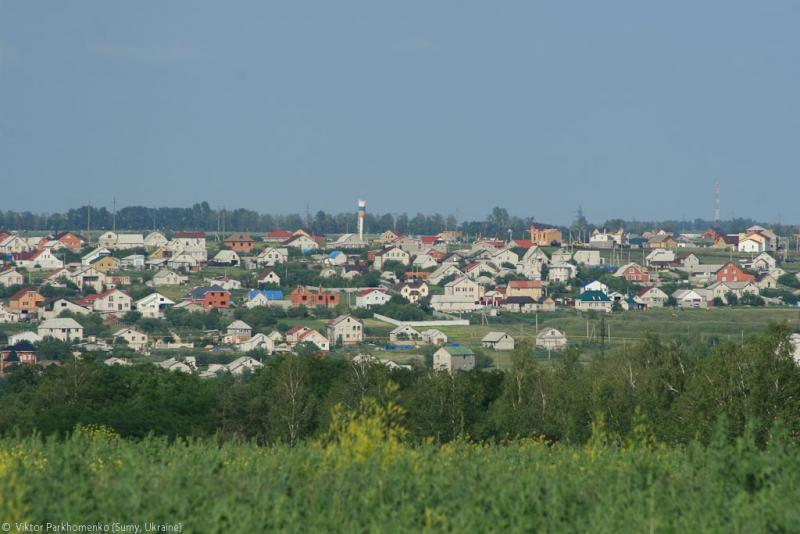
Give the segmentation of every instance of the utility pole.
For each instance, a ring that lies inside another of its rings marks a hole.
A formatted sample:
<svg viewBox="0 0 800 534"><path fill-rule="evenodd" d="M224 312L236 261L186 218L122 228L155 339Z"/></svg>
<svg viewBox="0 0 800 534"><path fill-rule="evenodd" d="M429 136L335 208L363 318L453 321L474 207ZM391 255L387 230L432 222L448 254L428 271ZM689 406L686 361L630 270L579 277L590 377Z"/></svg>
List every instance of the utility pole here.
<svg viewBox="0 0 800 534"><path fill-rule="evenodd" d="M112 211L112 230L116 235L116 201L115 196L112 201L113 208Z"/></svg>
<svg viewBox="0 0 800 534"><path fill-rule="evenodd" d="M605 340L606 336L605 325L606 325L604 316L601 316L600 334L601 352L601 357L604 357L605 351Z"/></svg>

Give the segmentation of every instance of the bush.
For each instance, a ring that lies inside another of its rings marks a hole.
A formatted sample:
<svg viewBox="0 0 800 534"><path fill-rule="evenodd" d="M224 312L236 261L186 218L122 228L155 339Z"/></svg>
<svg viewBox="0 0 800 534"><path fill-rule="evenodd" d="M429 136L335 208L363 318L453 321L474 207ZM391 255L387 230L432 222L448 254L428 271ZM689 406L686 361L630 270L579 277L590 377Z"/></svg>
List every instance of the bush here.
<svg viewBox="0 0 800 534"><path fill-rule="evenodd" d="M742 305L763 306L765 303L764 299L757 295L749 293L745 293L739 300L739 304Z"/></svg>
<svg viewBox="0 0 800 534"><path fill-rule="evenodd" d="M781 275L778 280L779 284L796 289L800 289L800 279L798 279L794 273L786 273Z"/></svg>
<svg viewBox="0 0 800 534"><path fill-rule="evenodd" d="M142 313L136 310L132 310L125 313L122 319L122 322L128 325L133 325L137 323L142 317Z"/></svg>

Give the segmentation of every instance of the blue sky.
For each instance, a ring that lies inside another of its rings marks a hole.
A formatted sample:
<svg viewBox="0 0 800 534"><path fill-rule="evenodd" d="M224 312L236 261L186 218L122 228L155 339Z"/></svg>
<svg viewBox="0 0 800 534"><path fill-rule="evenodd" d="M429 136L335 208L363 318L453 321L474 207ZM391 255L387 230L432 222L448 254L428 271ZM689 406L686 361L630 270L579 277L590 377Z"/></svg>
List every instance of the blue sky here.
<svg viewBox="0 0 800 534"><path fill-rule="evenodd" d="M204 199L217 206L253 208L264 212L342 211L354 208L357 197L367 198L369 211L458 214L459 219L483 217L497 204L513 214L562 223L571 220L579 203L593 222L615 217L646 219L712 217L714 180L722 182L722 217L747 216L767 221L800 222L800 1L547 2L381 1L348 2L60 1L0 1L0 208L53 212L84 204L155 205L187 206Z"/></svg>

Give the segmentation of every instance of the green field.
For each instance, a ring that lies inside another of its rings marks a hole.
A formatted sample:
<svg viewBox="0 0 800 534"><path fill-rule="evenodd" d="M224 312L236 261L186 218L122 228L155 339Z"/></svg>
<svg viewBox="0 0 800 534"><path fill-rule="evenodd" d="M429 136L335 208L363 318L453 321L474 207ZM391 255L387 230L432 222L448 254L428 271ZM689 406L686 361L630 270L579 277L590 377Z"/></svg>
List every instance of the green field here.
<svg viewBox="0 0 800 534"><path fill-rule="evenodd" d="M81 430L65 441L5 438L0 445L0 517L17 533L16 523L132 523L181 524L183 532L478 532L497 531L520 532L792 532L800 522L800 512L795 504L800 483L800 450L780 439L761 450L745 438L702 446L670 447L653 444L643 428L637 439L617 445L601 432L585 447L552 445L530 440L499 446L456 442L448 445L411 447L402 442L402 429L388 426L372 416L352 419L322 441L291 447L205 441L173 442L151 437L139 442L123 440L102 429Z"/></svg>
<svg viewBox="0 0 800 534"><path fill-rule="evenodd" d="M600 315L587 316L574 311L562 310L550 313L530 314L510 314L487 318L488 325L472 324L468 326L436 327L448 336L450 342L459 343L472 348L481 348L481 340L489 331L500 331L508 333L518 341L525 340L534 342L538 330L553 326L566 334L569 344L582 346L587 359L599 351L601 327L605 325L606 337L603 341L607 348L624 348L644 339L649 333L664 337L685 336L703 341L713 337L721 341L740 341L749 334L761 331L771 322L785 322L793 329L800 329L800 308L780 307L721 307L704 310L654 309L645 311L619 312L605 315L601 324ZM505 368L509 362L509 353L485 349L486 354L493 358L498 367ZM388 335L389 325L373 320L368 320L364 323L378 332L386 331L384 335ZM480 319L472 317L472 323L479 323ZM546 358L546 352L538 356Z"/></svg>

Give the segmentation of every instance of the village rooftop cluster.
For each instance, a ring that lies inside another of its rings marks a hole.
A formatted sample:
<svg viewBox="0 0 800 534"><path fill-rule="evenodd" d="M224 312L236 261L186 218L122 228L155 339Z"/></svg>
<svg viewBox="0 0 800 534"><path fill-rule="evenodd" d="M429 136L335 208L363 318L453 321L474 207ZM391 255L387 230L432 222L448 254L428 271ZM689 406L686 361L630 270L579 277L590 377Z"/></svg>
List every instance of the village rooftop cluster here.
<svg viewBox="0 0 800 534"><path fill-rule="evenodd" d="M238 232L216 239L203 232L102 233L94 240L73 231L44 236L27 236L13 231L0 233L0 287L8 292L0 304L0 323L17 325L2 352L2 373L20 365L47 363L36 350L45 339L57 339L77 355L86 352L104 352L106 364L130 365L139 360L128 357L132 351L165 368L210 377L222 373L240 374L260 367L265 356L302 350L324 355L342 346L356 359L378 361L395 368L403 367L388 357L376 359L374 349L385 346L434 347L432 366L449 371L475 368L475 352L441 332L444 326L468 324L507 314L549 313L570 308L578 313L646 312L654 307L707 308L745 304L780 306L797 303L800 274L783 268L788 258L777 234L757 225L733 235L712 228L700 234L678 234L662 231L633 235L622 230L595 229L585 242L565 242L562 229L532 226L526 239L477 238L468 240L457 230L422 236L401 235L391 230L366 238L361 217L358 233L330 237L318 236L304 229L278 230L259 235ZM219 313L225 327L211 331L153 327L152 319L166 325L169 310L197 314ZM237 311L259 308L270 309L288 319L325 318L323 328L298 320L287 329L255 328L237 317ZM569 340L556 328L544 328L536 336L536 345L549 351L564 350ZM483 336L481 346L492 352L514 349L514 339L510 332L498 330ZM82 320L93 315L112 327L109 336L88 335ZM369 317L392 326L386 339L370 336L363 319ZM232 355L225 363L200 364L189 352ZM421 316L410 320L386 315L386 309L416 309ZM290 283L299 271L311 283Z"/></svg>

